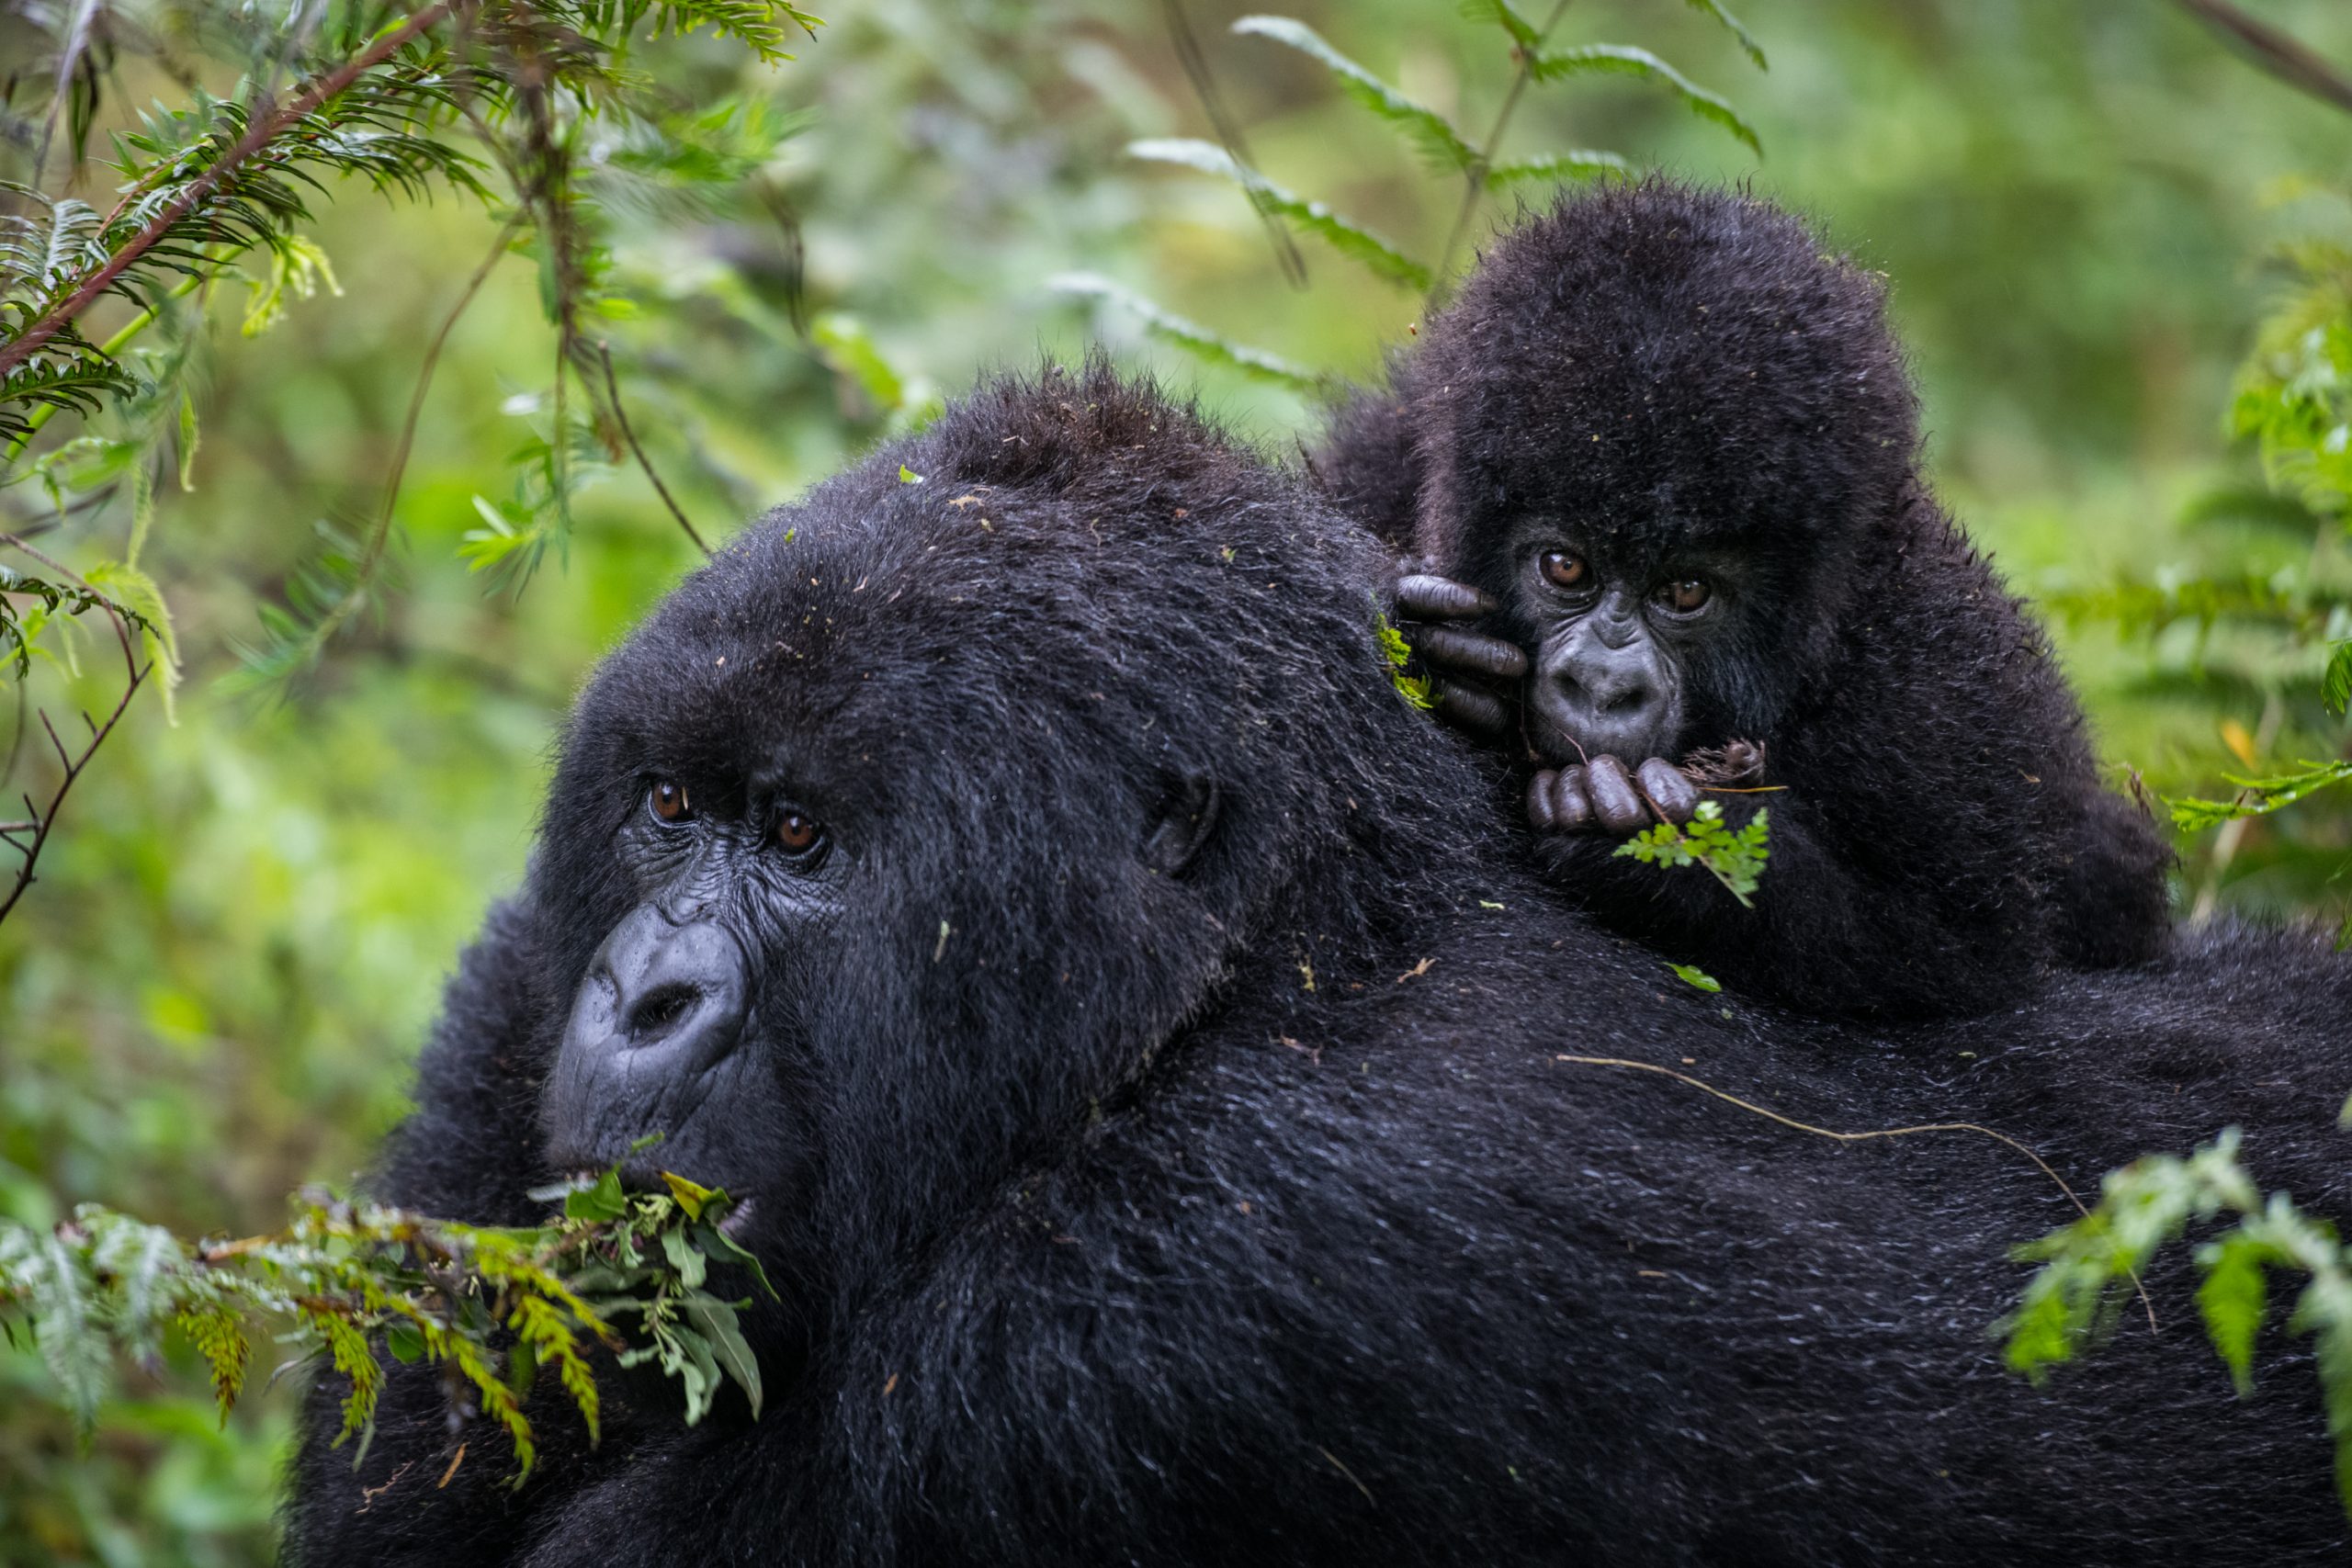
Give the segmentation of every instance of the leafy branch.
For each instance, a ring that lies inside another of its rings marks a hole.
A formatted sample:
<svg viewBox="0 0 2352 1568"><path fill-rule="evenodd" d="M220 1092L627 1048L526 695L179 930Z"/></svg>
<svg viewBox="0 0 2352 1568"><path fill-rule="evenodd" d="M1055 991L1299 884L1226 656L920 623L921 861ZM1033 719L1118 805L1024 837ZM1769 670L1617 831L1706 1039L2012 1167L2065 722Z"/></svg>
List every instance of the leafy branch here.
<svg viewBox="0 0 2352 1568"><path fill-rule="evenodd" d="M1605 73L1634 76L1668 89L1690 111L1724 126L1760 154L1758 134L1725 99L1695 85L1655 54L1631 46L1602 43L1547 51L1546 43L1567 9L1567 0L1555 0L1540 25L1508 0L1465 0L1463 16L1498 26L1510 46L1512 74L1487 135L1476 141L1444 115L1411 97L1336 48L1306 23L1289 17L1253 14L1233 22L1231 32L1279 43L1313 60L1330 74L1340 91L1397 133L1433 171L1463 179L1463 196L1434 265L1422 261L1378 232L1323 202L1284 189L1247 160L1238 134L1206 84L1205 66L1172 4L1170 9L1180 53L1200 90L1218 140L1147 139L1128 145L1131 156L1185 167L1233 183L1281 239L1285 272L1298 280L1284 223L1317 236L1386 281L1414 289L1433 305L1450 286L1454 263L1483 201L1498 189L1541 181L1585 180L1631 173L1634 165L1615 152L1584 148L1512 159L1498 158L1498 150L1529 86L1580 74ZM1117 300L1144 321L1146 331L1202 358L1306 391L1322 379L1261 350L1238 344L1091 275L1060 281L1063 291ZM1687 0L1729 30L1759 69L1766 61L1753 36L1716 0Z"/></svg>
<svg viewBox="0 0 2352 1568"><path fill-rule="evenodd" d="M739 1267L767 1290L759 1264L727 1234L737 1207L726 1194L665 1172L661 1192L629 1192L611 1171L532 1195L562 1206L546 1226L522 1229L469 1226L306 1190L286 1229L262 1236L187 1244L162 1228L89 1204L48 1233L0 1221L0 1329L28 1328L65 1406L86 1435L122 1361L159 1370L167 1330L175 1330L205 1359L223 1420L244 1390L257 1329L266 1324L348 1380L338 1444L356 1436L365 1455L385 1381L384 1360L440 1366L453 1417L486 1415L506 1433L515 1454L517 1485L536 1462L536 1438L524 1407L541 1376L551 1376L595 1440L601 1404L590 1359L600 1347L625 1367L652 1361L683 1384L689 1424L703 1419L728 1382L740 1386L756 1417L763 1401L758 1368L730 1303L707 1289L712 1263ZM634 1337L615 1325L631 1315L641 1321Z"/></svg>
<svg viewBox="0 0 2352 1568"><path fill-rule="evenodd" d="M1750 908L1769 853L1769 811L1760 808L1747 823L1735 831L1724 823L1721 805L1711 800L1700 802L1690 823L1679 825L1664 820L1629 840L1613 852L1649 864L1669 867L1698 865L1716 878L1742 906Z"/></svg>
<svg viewBox="0 0 2352 1568"><path fill-rule="evenodd" d="M2235 1222L2196 1247L2197 1304L2207 1335L2242 1395L2250 1392L2256 1338L2268 1316L2272 1275L2301 1276L2306 1281L2287 1321L2290 1330L2314 1336L2328 1425L2335 1440L2338 1495L2352 1513L2352 1259L2332 1224L2305 1213L2283 1191L2264 1196L2239 1161L2240 1131L2233 1127L2187 1158L2150 1156L2106 1176L2099 1202L2080 1219L2016 1252L2019 1259L2040 1263L2016 1310L1996 1325L2010 1367L2038 1381L2113 1331L2126 1290L2137 1286L2155 1252L2184 1238L2190 1226L2227 1214Z"/></svg>

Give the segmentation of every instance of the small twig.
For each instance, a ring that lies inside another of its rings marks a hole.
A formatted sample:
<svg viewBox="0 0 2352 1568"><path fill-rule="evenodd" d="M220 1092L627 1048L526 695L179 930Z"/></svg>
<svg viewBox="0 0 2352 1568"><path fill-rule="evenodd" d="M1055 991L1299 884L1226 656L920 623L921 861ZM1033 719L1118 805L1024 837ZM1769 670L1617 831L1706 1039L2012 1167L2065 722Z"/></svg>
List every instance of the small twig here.
<svg viewBox="0 0 2352 1568"><path fill-rule="evenodd" d="M1172 48L1219 142L1234 162L1245 168L1256 169L1240 129L1225 106L1205 55L1191 25L1181 0L1162 0L1161 6ZM1245 193L1261 218L1284 278L1294 289L1305 289L1308 282L1306 265L1290 231L1264 192L1256 183L1245 184Z"/></svg>
<svg viewBox="0 0 2352 1568"><path fill-rule="evenodd" d="M699 551L707 558L712 553L645 454L623 407L609 346L604 340L598 340L595 345L603 371L609 410L635 460L675 521Z"/></svg>
<svg viewBox="0 0 2352 1568"><path fill-rule="evenodd" d="M1555 1060L1567 1064L1623 1068L1665 1076L1736 1107L1792 1129L1841 1143L1853 1143L1943 1132L1970 1132L1991 1139L2018 1151L2047 1176L2086 1219L2091 1212L2070 1185L2037 1152L2015 1137L1978 1123L1961 1122L1936 1122L1856 1132L1840 1132L1803 1122L1720 1089L1692 1076L1661 1065L1633 1059L1556 1054ZM2152 1301L2135 1271L2131 1275L2140 1296L2152 1331L2158 1327Z"/></svg>
<svg viewBox="0 0 2352 1568"><path fill-rule="evenodd" d="M2256 67L2290 85L2340 110L2352 113L2352 76L2292 37L2251 16L2228 0L2178 0L2182 7L2197 17Z"/></svg>
<svg viewBox="0 0 2352 1568"><path fill-rule="evenodd" d="M436 0L342 65L314 80L282 108L252 122L244 135L83 282L64 301L36 317L18 335L0 348L0 378L14 370L74 322L198 204L210 196L236 168L369 71L392 57L412 39L448 17L462 0Z"/></svg>
<svg viewBox="0 0 2352 1568"><path fill-rule="evenodd" d="M1570 0L1556 0L1552 12L1538 31L1534 47L1515 45L1516 72L1494 123L1480 146L1478 159L1465 174L1465 195L1432 273L1429 301L1436 302L1445 288L1450 265L1487 191L1487 180L1501 140L1532 78L1532 55L1549 37L1566 10Z"/></svg>
<svg viewBox="0 0 2352 1568"><path fill-rule="evenodd" d="M45 809L35 807L28 796L26 801L32 826L29 842L19 842L13 831L6 843L22 857L13 887L0 905L0 923L5 921L35 879L38 861L48 841L70 790L127 711L133 697L153 668L153 662L134 668L119 698L103 724L94 725L91 739L77 754L67 752L44 710L40 715L41 724L57 748L63 766L62 777ZM12 829L20 833L25 824L11 824Z"/></svg>

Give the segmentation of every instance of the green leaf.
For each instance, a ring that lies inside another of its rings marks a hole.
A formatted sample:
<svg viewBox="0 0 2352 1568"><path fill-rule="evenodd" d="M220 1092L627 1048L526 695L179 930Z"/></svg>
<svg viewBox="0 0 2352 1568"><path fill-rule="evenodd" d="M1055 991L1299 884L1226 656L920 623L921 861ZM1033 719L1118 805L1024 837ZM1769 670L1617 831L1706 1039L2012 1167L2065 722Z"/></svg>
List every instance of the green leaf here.
<svg viewBox="0 0 2352 1568"><path fill-rule="evenodd" d="M1543 36L1538 28L1508 0L1464 0L1458 11L1464 19L1474 21L1491 21L1502 27L1521 50L1532 50L1539 46Z"/></svg>
<svg viewBox="0 0 2352 1568"><path fill-rule="evenodd" d="M1769 813L1761 808L1736 833L1724 825L1719 803L1702 800L1689 823L1660 822L1622 844L1613 853L1664 867L1701 866L1715 877L1745 907L1750 907L1769 854Z"/></svg>
<svg viewBox="0 0 2352 1568"><path fill-rule="evenodd" d="M915 473L902 463L899 468L899 479L901 483L910 484L919 484L923 482L923 477Z"/></svg>
<svg viewBox="0 0 2352 1568"><path fill-rule="evenodd" d="M2192 832L2232 819L2267 814L2301 799L2318 790L2352 780L2352 761L2312 761L2304 760L2300 773L2264 778L2245 778L2224 774L2228 782L2240 786L2241 794L2228 802L2192 797L2167 800L2175 827Z"/></svg>
<svg viewBox="0 0 2352 1568"><path fill-rule="evenodd" d="M1363 264L1377 275L1423 292L1430 284L1430 268L1402 254L1390 241L1338 214L1323 203L1300 197L1242 164L1216 143L1192 139L1149 139L1130 142L1125 150L1131 157L1184 166L1232 181L1250 193L1261 210L1272 210L1327 241L1337 251Z"/></svg>
<svg viewBox="0 0 2352 1568"><path fill-rule="evenodd" d="M690 1289L699 1288L707 1279L707 1261L704 1255L695 1248L684 1233L675 1229L664 1229L660 1237L664 1254L684 1285Z"/></svg>
<svg viewBox="0 0 2352 1568"><path fill-rule="evenodd" d="M1441 115L1408 97L1355 62L1340 53L1308 26L1293 18L1259 15L1241 17L1231 26L1235 34L1261 36L1307 54L1334 73L1347 95L1385 121L1404 131L1427 160L1443 170L1466 173L1477 164L1482 153Z"/></svg>
<svg viewBox="0 0 2352 1568"><path fill-rule="evenodd" d="M1717 0L1685 0L1690 7L1708 14L1733 34L1743 51L1759 70L1769 70L1769 62L1758 41L1744 25Z"/></svg>
<svg viewBox="0 0 2352 1568"><path fill-rule="evenodd" d="M724 1193L703 1186L670 1171L661 1171L662 1179L675 1200L691 1220L702 1219L705 1206L717 1198L724 1198Z"/></svg>
<svg viewBox="0 0 2352 1568"><path fill-rule="evenodd" d="M809 335L827 367L854 384L879 417L896 413L907 400L907 382L888 361L862 320L842 311L829 311L819 316L810 323Z"/></svg>
<svg viewBox="0 0 2352 1568"><path fill-rule="evenodd" d="M698 1292L685 1297L681 1303L685 1314L707 1339L713 1357L722 1371L744 1391L754 1420L758 1418L763 1408L763 1393L758 1363L741 1334L733 1307L707 1294Z"/></svg>
<svg viewBox="0 0 2352 1568"><path fill-rule="evenodd" d="M569 1191L564 1200L564 1214L567 1219L583 1221L609 1221L620 1219L628 1211L628 1201L617 1169L607 1169L594 1184Z"/></svg>
<svg viewBox="0 0 2352 1568"><path fill-rule="evenodd" d="M1710 994L1721 992L1721 984L1710 975L1696 966L1668 962L1668 967L1681 980L1700 990Z"/></svg>
<svg viewBox="0 0 2352 1568"><path fill-rule="evenodd" d="M1529 57L1529 73L1533 80L1546 83L1578 74L1600 73L1629 75L1665 86L1677 96L1692 113L1721 125L1761 156L1761 141L1752 126L1724 98L1695 85L1656 55L1635 47L1611 44L1592 44L1565 50L1543 51Z"/></svg>
<svg viewBox="0 0 2352 1568"><path fill-rule="evenodd" d="M1264 351L1237 344L1192 321L1164 310L1111 280L1091 273L1063 273L1046 280L1054 291L1112 301L1141 320L1148 334L1173 344L1204 360L1235 368L1254 378L1312 393L1321 387L1323 379L1306 369Z"/></svg>
<svg viewBox="0 0 2352 1568"><path fill-rule="evenodd" d="M1500 188L1517 184L1537 181L1588 180L1609 175L1632 175L1634 165L1616 153L1594 150L1575 150L1501 162L1489 168L1486 182L1490 188Z"/></svg>
<svg viewBox="0 0 2352 1568"><path fill-rule="evenodd" d="M2324 674L2322 687L2323 703L2329 711L2343 715L2352 706L2352 640L2346 640L2335 645Z"/></svg>
<svg viewBox="0 0 2352 1568"><path fill-rule="evenodd" d="M99 562L85 572L86 581L116 601L135 616L137 633L147 658L154 662L161 677L159 684L166 722L176 726L175 695L183 673L173 620L159 586L144 572L124 562Z"/></svg>
<svg viewBox="0 0 2352 1568"><path fill-rule="evenodd" d="M2197 1260L2204 1274L2197 1292L2198 1305L2210 1340L2223 1360L2241 1396L2252 1393L2252 1359L2256 1338L2267 1311L2267 1266L2273 1259L2273 1249L2241 1228L2233 1228L2198 1250Z"/></svg>

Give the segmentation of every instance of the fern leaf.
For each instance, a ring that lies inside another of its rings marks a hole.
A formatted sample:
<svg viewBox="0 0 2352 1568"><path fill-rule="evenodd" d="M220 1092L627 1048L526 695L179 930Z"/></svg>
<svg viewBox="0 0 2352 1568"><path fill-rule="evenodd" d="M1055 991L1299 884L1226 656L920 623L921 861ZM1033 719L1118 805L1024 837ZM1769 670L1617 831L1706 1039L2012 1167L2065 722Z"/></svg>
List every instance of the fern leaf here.
<svg viewBox="0 0 2352 1568"><path fill-rule="evenodd" d="M1581 149L1497 163L1489 169L1487 183L1491 189L1533 181L1589 180L1610 175L1630 175L1634 167L1629 161L1613 152Z"/></svg>
<svg viewBox="0 0 2352 1568"><path fill-rule="evenodd" d="M1693 113L1724 127L1760 156L1762 152L1760 140L1752 126L1723 97L1697 85L1651 52L1627 45L1590 44L1564 50L1544 51L1529 56L1528 69L1533 80L1549 83L1574 75L1597 73L1628 75L1666 86Z"/></svg>
<svg viewBox="0 0 2352 1568"><path fill-rule="evenodd" d="M1065 273L1046 280L1055 291L1112 301L1140 319L1148 333L1172 344L1204 360L1231 367L1255 378L1312 393L1322 386L1322 378L1306 369L1270 353L1235 343L1188 319L1168 311L1111 280L1091 273Z"/></svg>
<svg viewBox="0 0 2352 1568"><path fill-rule="evenodd" d="M1216 143L1193 139L1152 139L1130 142L1125 151L1136 158L1185 166L1234 182L1250 194L1261 209L1273 209L1382 276L1419 291L1427 291L1431 280L1430 268L1402 254L1392 243L1370 230L1337 214L1324 203L1304 198L1277 185L1237 159Z"/></svg>
<svg viewBox="0 0 2352 1568"><path fill-rule="evenodd" d="M1258 15L1242 17L1231 25L1233 33L1264 37L1306 54L1333 73L1349 96L1404 133L1430 162L1449 172L1466 173L1479 162L1483 153L1439 113L1404 96L1373 73L1338 51L1309 26L1290 17Z"/></svg>
<svg viewBox="0 0 2352 1568"><path fill-rule="evenodd" d="M1685 0L1690 8L1708 14L1734 36L1742 50L1758 69L1769 71L1769 62L1758 41L1743 23L1717 0Z"/></svg>

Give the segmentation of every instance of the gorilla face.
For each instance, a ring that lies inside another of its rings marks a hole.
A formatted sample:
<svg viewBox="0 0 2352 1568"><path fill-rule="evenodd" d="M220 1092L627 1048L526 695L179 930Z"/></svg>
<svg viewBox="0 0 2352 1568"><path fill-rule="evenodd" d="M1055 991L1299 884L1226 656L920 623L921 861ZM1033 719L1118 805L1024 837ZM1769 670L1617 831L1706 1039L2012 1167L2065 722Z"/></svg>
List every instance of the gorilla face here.
<svg viewBox="0 0 2352 1568"><path fill-rule="evenodd" d="M539 1100L545 1157L560 1172L623 1161L640 1183L667 1168L743 1199L741 1239L808 1289L840 1285L945 1227L959 1206L1121 1095L1295 893L1302 857L1343 850L1367 783L1341 765L1306 767L1322 725L1368 708L1409 724L1394 694L1333 666L1329 648L1373 635L1363 554L1300 562L1275 479L1155 398L1103 376L965 409L759 525L678 591L599 673L575 711L543 828L533 895L571 1003ZM1117 592L1103 592L1102 552L1123 562ZM1219 597L1239 603L1231 617L1198 614Z"/></svg>
<svg viewBox="0 0 2352 1568"><path fill-rule="evenodd" d="M639 1139L660 1134L665 1142L647 1161L695 1171L699 1180L735 1191L802 1185L809 1130L791 1115L797 1064L805 1063L805 1023L788 972L769 985L754 955L772 952L821 966L838 932L849 862L834 855L831 831L792 798L779 773L752 771L738 789L709 780L700 789L670 777L651 779L613 838L614 854L645 895L598 947L574 1000L542 1109L550 1160L560 1168L599 1168L626 1159ZM729 1218L739 1225L755 1212L756 1201ZM755 1030L751 1010L755 988L763 1004Z"/></svg>

